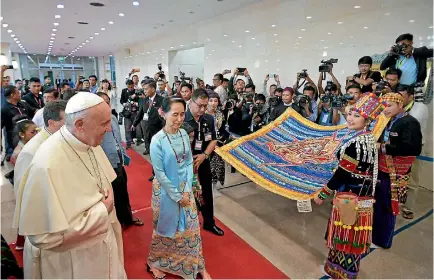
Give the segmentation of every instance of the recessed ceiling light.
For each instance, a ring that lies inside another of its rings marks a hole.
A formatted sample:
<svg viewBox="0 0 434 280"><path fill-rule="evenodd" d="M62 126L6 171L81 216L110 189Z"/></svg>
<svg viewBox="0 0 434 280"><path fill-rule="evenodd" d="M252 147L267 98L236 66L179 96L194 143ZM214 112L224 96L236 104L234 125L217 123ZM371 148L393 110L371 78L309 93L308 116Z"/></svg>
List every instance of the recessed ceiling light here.
<svg viewBox="0 0 434 280"><path fill-rule="evenodd" d="M16 41L19 39L17 38L12 38Z"/></svg>
<svg viewBox="0 0 434 280"><path fill-rule="evenodd" d="M225 34L222 36L226 37L229 35Z"/></svg>
<svg viewBox="0 0 434 280"><path fill-rule="evenodd" d="M54 26L58 26L60 24L58 23L53 23Z"/></svg>
<svg viewBox="0 0 434 280"><path fill-rule="evenodd" d="M105 31L105 28L103 27L100 29L103 31Z"/></svg>
<svg viewBox="0 0 434 280"><path fill-rule="evenodd" d="M357 8L361 8L361 6L354 6L354 8L359 9Z"/></svg>
<svg viewBox="0 0 434 280"><path fill-rule="evenodd" d="M119 13L119 16L123 17L125 15L123 13Z"/></svg>
<svg viewBox="0 0 434 280"><path fill-rule="evenodd" d="M57 19L61 18L61 16L59 15L55 15L56 20Z"/></svg>
<svg viewBox="0 0 434 280"><path fill-rule="evenodd" d="M303 28L302 30L301 28L301 31L305 31L307 30Z"/></svg>
<svg viewBox="0 0 434 280"><path fill-rule="evenodd" d="M319 41L324 42L324 40L322 39Z"/></svg>
<svg viewBox="0 0 434 280"><path fill-rule="evenodd" d="M4 20L3 19L3 17L0 17L0 21Z"/></svg>
<svg viewBox="0 0 434 280"><path fill-rule="evenodd" d="M237 46L240 48L243 46L241 45Z"/></svg>
<svg viewBox="0 0 434 280"><path fill-rule="evenodd" d="M388 16L392 13L388 12L383 15Z"/></svg>
<svg viewBox="0 0 434 280"><path fill-rule="evenodd" d="M280 41L276 40L275 43L278 43Z"/></svg>
<svg viewBox="0 0 434 280"><path fill-rule="evenodd" d="M193 44L196 44L196 42L193 42Z"/></svg>
<svg viewBox="0 0 434 280"><path fill-rule="evenodd" d="M2 26L6 28L7 26L8 28L8 24L2 24Z"/></svg>
<svg viewBox="0 0 434 280"><path fill-rule="evenodd" d="M54 28L53 27L52 31L55 32L58 30Z"/></svg>
<svg viewBox="0 0 434 280"><path fill-rule="evenodd" d="M140 3L138 1L134 1L133 4L135 6L139 6Z"/></svg>
<svg viewBox="0 0 434 280"><path fill-rule="evenodd" d="M280 62L279 58L277 61L278 62Z"/></svg>
<svg viewBox="0 0 434 280"><path fill-rule="evenodd" d="M90 35L89 39L93 39L95 37L91 36Z"/></svg>
<svg viewBox="0 0 434 280"><path fill-rule="evenodd" d="M54 33L52 33L51 36L56 36L56 34Z"/></svg>
<svg viewBox="0 0 434 280"><path fill-rule="evenodd" d="M430 29L433 29L433 26L429 26Z"/></svg>
<svg viewBox="0 0 434 280"><path fill-rule="evenodd" d="M297 38L302 39L302 37L300 36Z"/></svg>
<svg viewBox="0 0 434 280"><path fill-rule="evenodd" d="M10 29L8 29L7 32L10 33L13 31Z"/></svg>
<svg viewBox="0 0 434 280"><path fill-rule="evenodd" d="M49 38L52 40L55 40L55 38L53 37Z"/></svg>
<svg viewBox="0 0 434 280"><path fill-rule="evenodd" d="M261 44L257 43L257 47L258 46Z"/></svg>
<svg viewBox="0 0 434 280"><path fill-rule="evenodd" d="M344 43L340 42L340 46L341 45Z"/></svg>
<svg viewBox="0 0 434 280"><path fill-rule="evenodd" d="M313 17L309 16L306 16L306 19L311 19Z"/></svg>
<svg viewBox="0 0 434 280"><path fill-rule="evenodd" d="M173 47L173 46L169 48L171 49L175 48Z"/></svg>
<svg viewBox="0 0 434 280"><path fill-rule="evenodd" d="M235 43L234 39L232 42L233 43Z"/></svg>
<svg viewBox="0 0 434 280"><path fill-rule="evenodd" d="M58 3L57 8L62 9L64 8L64 5L63 4L59 4Z"/></svg>
<svg viewBox="0 0 434 280"><path fill-rule="evenodd" d="M325 45L324 49L328 49L327 45L326 47Z"/></svg>
<svg viewBox="0 0 434 280"><path fill-rule="evenodd" d="M246 34L247 33L251 32L249 30L245 30Z"/></svg>
<svg viewBox="0 0 434 280"><path fill-rule="evenodd" d="M181 47L185 46L181 44L180 47Z"/></svg>
<svg viewBox="0 0 434 280"><path fill-rule="evenodd" d="M114 24L114 22L112 21L107 22L110 24Z"/></svg>
<svg viewBox="0 0 434 280"><path fill-rule="evenodd" d="M412 23L416 20L409 20L410 23Z"/></svg>
<svg viewBox="0 0 434 280"><path fill-rule="evenodd" d="M53 43L55 41L49 41L49 43Z"/></svg>
<svg viewBox="0 0 434 280"><path fill-rule="evenodd" d="M276 27L276 25L274 24L272 25L270 26L272 27Z"/></svg>
<svg viewBox="0 0 434 280"><path fill-rule="evenodd" d="M91 41L87 40L85 42L87 43Z"/></svg>
<svg viewBox="0 0 434 280"><path fill-rule="evenodd" d="M252 40L255 40L255 37L252 37Z"/></svg>
<svg viewBox="0 0 434 280"><path fill-rule="evenodd" d="M369 28L365 26L364 29L368 29Z"/></svg>
<svg viewBox="0 0 434 280"><path fill-rule="evenodd" d="M328 35L331 35L333 33L329 32L328 31Z"/></svg>
<svg viewBox="0 0 434 280"><path fill-rule="evenodd" d="M99 33L97 32L93 33L96 35L99 35Z"/></svg>
<svg viewBox="0 0 434 280"><path fill-rule="evenodd" d="M338 22L336 23L338 24L342 24L344 23L340 21Z"/></svg>
<svg viewBox="0 0 434 280"><path fill-rule="evenodd" d="M15 34L11 34L11 36L13 39L16 35Z"/></svg>
<svg viewBox="0 0 434 280"><path fill-rule="evenodd" d="M299 45L298 41L296 44L297 45Z"/></svg>
<svg viewBox="0 0 434 280"><path fill-rule="evenodd" d="M278 36L278 34L276 33L272 34L275 36Z"/></svg>

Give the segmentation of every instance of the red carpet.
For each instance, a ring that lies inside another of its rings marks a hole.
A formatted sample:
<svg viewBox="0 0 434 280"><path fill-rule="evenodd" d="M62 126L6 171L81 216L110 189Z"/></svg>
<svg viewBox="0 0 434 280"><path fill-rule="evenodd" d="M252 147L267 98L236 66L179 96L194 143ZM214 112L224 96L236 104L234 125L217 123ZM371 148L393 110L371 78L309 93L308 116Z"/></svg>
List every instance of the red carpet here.
<svg viewBox="0 0 434 280"><path fill-rule="evenodd" d="M287 279L288 277L279 270L243 240L223 224L217 220L218 226L224 230L225 234L222 238L203 230L201 232L203 239L203 251L207 270L213 279ZM131 166L127 168L129 183L128 187L131 205L133 210L140 210L133 215L144 221L145 225L141 227L133 226L124 230L123 235L125 266L126 271L129 279L145 278L150 279L151 275L146 272L146 260L148 256L152 233L152 209L150 208L151 198L151 184L147 179L151 176L152 168L150 164L137 153L130 149L128 153L131 158ZM19 263L22 264L22 252L15 252L15 245L10 245ZM169 279L179 279L179 277L167 275Z"/></svg>

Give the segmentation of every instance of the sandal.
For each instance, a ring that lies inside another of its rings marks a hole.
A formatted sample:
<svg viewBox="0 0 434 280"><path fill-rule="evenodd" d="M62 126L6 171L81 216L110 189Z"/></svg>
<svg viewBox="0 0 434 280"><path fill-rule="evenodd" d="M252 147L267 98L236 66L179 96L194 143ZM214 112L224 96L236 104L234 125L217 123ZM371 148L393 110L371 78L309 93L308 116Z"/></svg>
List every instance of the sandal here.
<svg viewBox="0 0 434 280"><path fill-rule="evenodd" d="M136 217L136 218L133 219L132 225L139 226L143 226L144 224L142 220Z"/></svg>
<svg viewBox="0 0 434 280"><path fill-rule="evenodd" d="M166 279L166 275L164 275L164 272L162 276L158 277L155 275L151 268L149 264L147 264L147 272L151 274L154 279L158 279L161 280Z"/></svg>
<svg viewBox="0 0 434 280"><path fill-rule="evenodd" d="M403 207L402 210L402 216L406 219L413 219L414 217L414 213L409 209L407 207Z"/></svg>

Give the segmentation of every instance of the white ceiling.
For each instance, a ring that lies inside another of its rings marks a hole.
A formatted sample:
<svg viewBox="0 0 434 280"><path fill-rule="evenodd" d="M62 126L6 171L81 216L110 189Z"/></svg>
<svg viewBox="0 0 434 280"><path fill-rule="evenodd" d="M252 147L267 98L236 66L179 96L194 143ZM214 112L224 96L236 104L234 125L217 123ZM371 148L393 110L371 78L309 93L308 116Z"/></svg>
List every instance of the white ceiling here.
<svg viewBox="0 0 434 280"><path fill-rule="evenodd" d="M8 24L8 27L1 27L1 41L10 43L11 52L23 52L10 35L14 33L28 53L47 54L50 38L52 33L56 34L51 53L55 55L67 55L83 43L86 43L74 55L90 55L94 56L111 54L118 48L149 39L157 35L168 31L173 28L180 30L193 24L246 6L261 0L165 0L153 1L137 0L140 6L133 6L134 0L15 0L13 1L1 1L1 13L3 17L2 24ZM98 2L104 4L104 8L91 6L89 2ZM58 4L64 4L64 9L56 8ZM79 21L88 22L88 25L79 25ZM55 16L60 14L61 18L56 20ZM56 28L58 32L53 32L51 28ZM13 33L8 33L7 29L11 29ZM60 26L54 26L55 21ZM108 24L111 20L115 24ZM123 18L118 14L123 13ZM100 35L94 35L96 31ZM105 28L104 32L100 28Z"/></svg>

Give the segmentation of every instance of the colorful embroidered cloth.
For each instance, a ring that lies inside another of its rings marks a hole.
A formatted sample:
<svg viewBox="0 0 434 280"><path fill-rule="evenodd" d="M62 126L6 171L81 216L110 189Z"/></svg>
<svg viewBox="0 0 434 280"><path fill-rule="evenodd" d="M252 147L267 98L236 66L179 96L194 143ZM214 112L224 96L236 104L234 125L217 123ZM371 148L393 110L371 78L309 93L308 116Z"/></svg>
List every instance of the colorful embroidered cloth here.
<svg viewBox="0 0 434 280"><path fill-rule="evenodd" d="M352 136L346 125L336 126L321 126L304 118L292 109L289 109L276 120L260 130L250 135L238 139L216 150L217 154L243 174L260 186L270 191L291 199L299 200L312 198L333 175L333 170L337 165L336 153L341 145ZM377 121L373 131L376 138L378 139L388 121L382 113Z"/></svg>

